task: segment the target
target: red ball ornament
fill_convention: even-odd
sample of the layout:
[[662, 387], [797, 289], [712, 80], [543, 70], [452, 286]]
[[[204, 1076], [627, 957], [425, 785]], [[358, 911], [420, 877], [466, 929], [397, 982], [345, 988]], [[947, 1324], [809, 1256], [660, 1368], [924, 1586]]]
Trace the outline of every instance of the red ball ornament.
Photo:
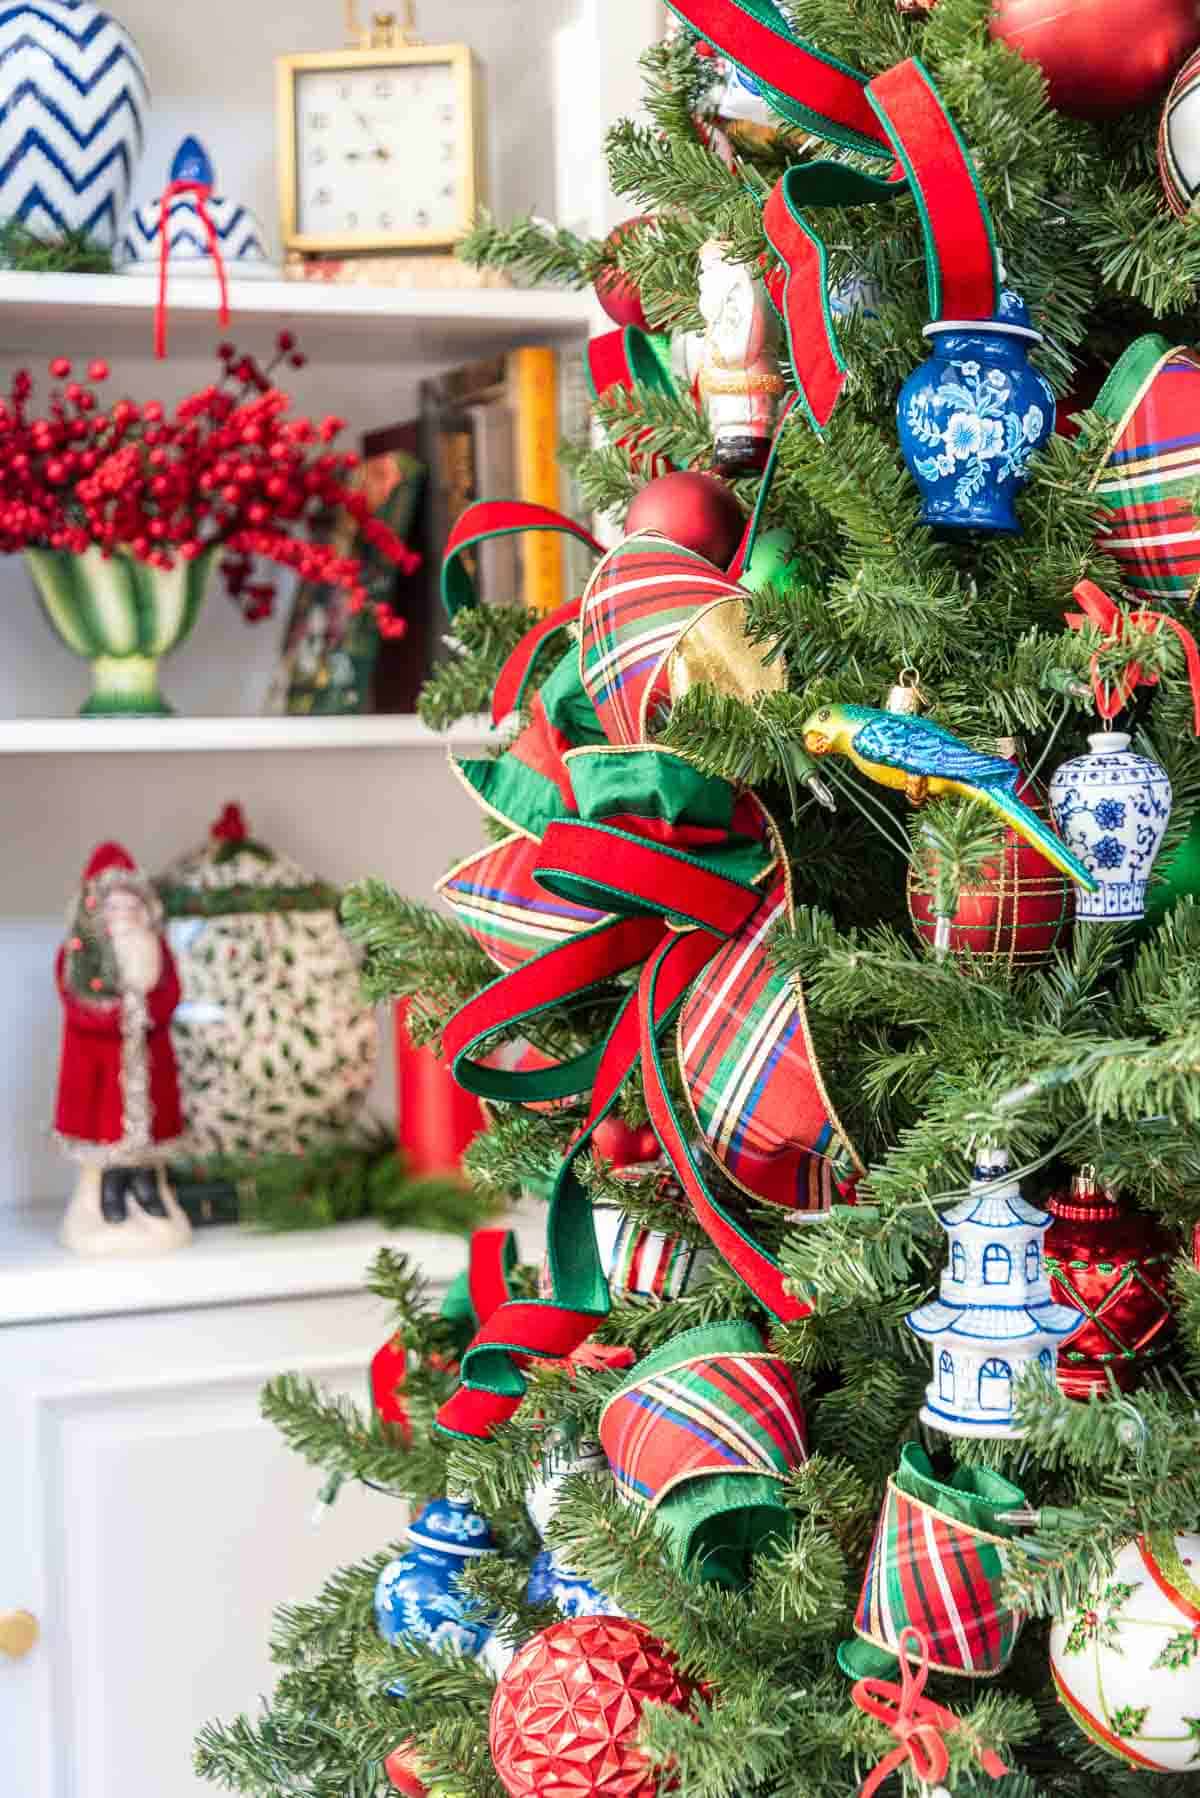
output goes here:
[[[621, 327], [634, 326], [644, 330], [649, 328], [639, 292], [628, 276], [616, 268], [609, 267], [602, 270], [594, 283], [594, 292], [603, 310], [613, 323]], [[615, 247], [627, 234], [653, 222], [649, 216], [643, 215], [623, 221], [611, 231], [605, 242], [607, 248]]]
[[1086, 1399], [1092, 1392], [1106, 1392], [1109, 1371], [1124, 1391], [1136, 1384], [1143, 1371], [1166, 1352], [1173, 1322], [1169, 1284], [1177, 1247], [1166, 1230], [1151, 1218], [1121, 1209], [1113, 1195], [1097, 1185], [1090, 1169], [1074, 1176], [1070, 1190], [1050, 1197], [1046, 1204], [1054, 1219], [1044, 1239], [1045, 1262], [1054, 1300], [1085, 1312], [1088, 1322], [1058, 1350], [1057, 1376], [1060, 1389], [1071, 1398]]
[[395, 1426], [406, 1447], [411, 1445], [412, 1431], [406, 1404], [403, 1396], [407, 1374], [407, 1351], [400, 1337], [396, 1336], [389, 1339], [375, 1354], [370, 1365], [370, 1385], [373, 1408], [381, 1421]]
[[655, 1798], [659, 1777], [636, 1742], [642, 1710], [647, 1701], [687, 1710], [696, 1688], [679, 1670], [668, 1649], [639, 1622], [608, 1616], [565, 1619], [534, 1636], [517, 1655], [497, 1685], [491, 1710], [490, 1745], [494, 1767], [511, 1798]]
[[616, 1170], [657, 1162], [662, 1157], [662, 1149], [652, 1127], [648, 1124], [637, 1129], [629, 1127], [620, 1116], [611, 1113], [597, 1125], [591, 1140], [596, 1153]]
[[[1005, 829], [997, 860], [983, 864], [979, 885], [960, 888], [957, 907], [949, 923], [948, 949], [953, 953], [967, 952], [990, 963], [1005, 962], [1011, 967], [1033, 967], [1047, 960], [1068, 932], [1074, 910], [1071, 884], [1037, 849], [1011, 829]], [[924, 870], [910, 869], [908, 889], [909, 912], [915, 930], [924, 941], [934, 946], [939, 924], [932, 892], [919, 890], [936, 872], [936, 863], [927, 863]], [[1040, 789], [1027, 780], [1019, 790], [1020, 797], [1044, 818], [1046, 809]]]
[[640, 490], [627, 511], [626, 536], [647, 530], [657, 531], [680, 547], [696, 551], [722, 570], [731, 562], [741, 540], [746, 520], [731, 488], [717, 476], [700, 472], [677, 471], [657, 477]]
[[408, 1798], [427, 1798], [428, 1788], [421, 1776], [421, 1767], [415, 1742], [410, 1737], [385, 1758], [384, 1767], [390, 1784]]
[[1040, 66], [1047, 79], [1051, 106], [1071, 116], [1089, 119], [1109, 117], [1146, 103], [1164, 92], [1187, 54], [1200, 43], [1200, 14], [1194, 0], [996, 0], [989, 28], [992, 36]]

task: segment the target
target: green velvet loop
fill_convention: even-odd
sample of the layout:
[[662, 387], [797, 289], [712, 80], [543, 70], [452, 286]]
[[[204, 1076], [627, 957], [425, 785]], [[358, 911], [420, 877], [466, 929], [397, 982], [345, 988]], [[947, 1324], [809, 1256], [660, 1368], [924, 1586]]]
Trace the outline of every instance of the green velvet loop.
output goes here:
[[440, 1318], [450, 1326], [460, 1354], [475, 1333], [478, 1323], [471, 1301], [468, 1270], [463, 1269], [454, 1279], [447, 1291], [440, 1310]]
[[518, 738], [514, 751], [498, 757], [458, 760], [456, 764], [463, 779], [489, 810], [520, 830], [540, 838], [551, 823], [574, 815], [550, 770], [560, 767], [559, 754], [564, 744], [587, 746], [605, 742], [591, 699], [582, 685], [577, 654], [564, 654], [539, 690], [540, 706], [553, 738], [555, 732], [562, 741], [552, 742], [543, 767], [538, 765], [537, 747]]
[[647, 818], [729, 832], [737, 796], [728, 780], [704, 774], [680, 758], [654, 749], [634, 748], [569, 752], [567, 764], [581, 819], [600, 822], [615, 816]]
[[900, 1490], [944, 1515], [978, 1530], [1007, 1537], [1015, 1533], [1014, 1526], [997, 1523], [997, 1513], [1023, 1509], [1026, 1503], [1024, 1492], [1000, 1474], [981, 1467], [959, 1466], [948, 1483], [937, 1479], [928, 1455], [918, 1442], [909, 1442], [902, 1450], [895, 1483]]

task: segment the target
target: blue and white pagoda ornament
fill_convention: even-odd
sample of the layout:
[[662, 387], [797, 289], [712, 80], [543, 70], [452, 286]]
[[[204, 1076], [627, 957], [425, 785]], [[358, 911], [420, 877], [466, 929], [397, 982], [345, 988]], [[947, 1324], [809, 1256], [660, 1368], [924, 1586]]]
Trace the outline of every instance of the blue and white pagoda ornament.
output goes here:
[[1006, 288], [992, 319], [940, 321], [923, 329], [934, 345], [930, 359], [910, 372], [897, 397], [897, 423], [901, 452], [922, 493], [922, 523], [956, 532], [1020, 533], [1021, 527], [1012, 502], [1028, 480], [1030, 459], [1052, 434], [1056, 413], [1055, 396], [1046, 379], [1028, 363], [1029, 348], [1042, 341], [1020, 296]]
[[1151, 758], [1131, 752], [1129, 735], [1111, 730], [1089, 735], [1089, 753], [1069, 760], [1056, 770], [1049, 787], [1049, 805], [1060, 836], [1089, 869], [1098, 884], [1095, 892], [1078, 891], [1076, 903], [1077, 918], [1106, 921], [1136, 920], [1144, 916], [1148, 879], [1170, 819], [1173, 791], [1167, 771]]
[[980, 1151], [969, 1197], [940, 1215], [950, 1243], [950, 1261], [940, 1280], [940, 1297], [906, 1316], [908, 1327], [933, 1347], [934, 1371], [920, 1415], [925, 1423], [951, 1437], [1014, 1438], [1021, 1434], [1013, 1419], [1014, 1381], [1035, 1363], [1054, 1384], [1058, 1343], [1073, 1335], [1086, 1321], [1083, 1313], [1052, 1301], [1042, 1246], [1052, 1216], [1023, 1199], [1018, 1183], [1009, 1176], [1008, 1151], [992, 1147]]
[[184, 137], [172, 163], [168, 186], [161, 195], [133, 209], [116, 256], [118, 271], [130, 275], [159, 274], [162, 262], [164, 230], [171, 275], [218, 278], [217, 255], [229, 280], [280, 278], [281, 269], [268, 255], [265, 230], [254, 212], [243, 203], [217, 195], [215, 170], [208, 152], [195, 136]]
[[[479, 1654], [492, 1634], [492, 1621], [458, 1584], [459, 1574], [470, 1561], [496, 1549], [490, 1525], [465, 1499], [449, 1497], [430, 1502], [408, 1526], [409, 1551], [385, 1566], [377, 1579], [374, 1603], [377, 1630], [387, 1643], [422, 1643], [436, 1650], [451, 1650], [469, 1658]], [[398, 1681], [388, 1688], [393, 1695], [403, 1696], [403, 1682]]]
[[137, 46], [122, 26], [88, 0], [32, 0], [0, 9], [0, 218], [20, 221], [39, 237], [57, 239], [77, 231], [105, 249], [116, 245], [125, 217], [135, 170], [142, 154], [150, 97], [146, 74]]

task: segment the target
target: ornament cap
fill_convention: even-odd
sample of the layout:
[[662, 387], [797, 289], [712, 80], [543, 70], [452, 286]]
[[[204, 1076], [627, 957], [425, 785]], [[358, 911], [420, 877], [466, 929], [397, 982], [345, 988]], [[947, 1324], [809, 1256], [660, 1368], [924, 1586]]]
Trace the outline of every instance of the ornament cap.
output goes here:
[[199, 140], [193, 135], [188, 135], [182, 140], [171, 165], [170, 178], [172, 182], [178, 181], [195, 182], [212, 188], [215, 184], [215, 172], [210, 156]]
[[1091, 754], [1102, 755], [1122, 752], [1130, 748], [1131, 738], [1127, 733], [1118, 731], [1104, 731], [1090, 734], [1088, 738], [1089, 747]]

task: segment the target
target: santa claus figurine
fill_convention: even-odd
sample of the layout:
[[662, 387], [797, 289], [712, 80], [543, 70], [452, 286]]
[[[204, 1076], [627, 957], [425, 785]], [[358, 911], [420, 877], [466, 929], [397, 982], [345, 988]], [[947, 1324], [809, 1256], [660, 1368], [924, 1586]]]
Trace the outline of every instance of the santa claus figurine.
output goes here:
[[729, 260], [725, 243], [712, 239], [701, 247], [699, 305], [706, 327], [699, 359], [698, 384], [714, 433], [714, 468], [724, 477], [762, 473], [769, 460], [778, 405], [786, 386], [779, 369], [780, 332], [778, 319], [762, 283], [749, 266]]
[[108, 842], [96, 849], [86, 867], [69, 934], [56, 959], [56, 980], [65, 1015], [55, 1120], [55, 1139], [82, 1168], [61, 1232], [63, 1244], [82, 1255], [148, 1255], [166, 1252], [188, 1241], [191, 1227], [169, 1184], [164, 1162], [184, 1127], [169, 1025], [181, 993], [176, 970], [162, 933], [162, 910], [154, 889], [122, 846]]

